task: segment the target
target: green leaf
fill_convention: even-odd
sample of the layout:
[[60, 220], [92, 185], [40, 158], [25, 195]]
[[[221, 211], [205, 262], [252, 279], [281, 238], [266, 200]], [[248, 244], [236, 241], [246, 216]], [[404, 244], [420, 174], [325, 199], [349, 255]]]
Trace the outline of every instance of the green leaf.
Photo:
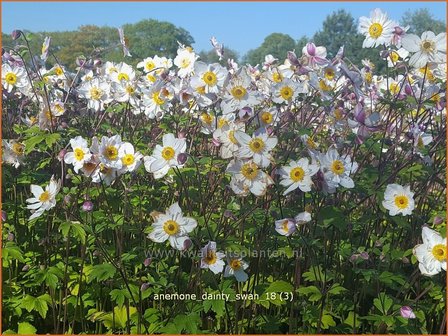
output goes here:
[[290, 283], [280, 280], [279, 280], [270, 284], [268, 288], [267, 288], [265, 292], [291, 292], [293, 291], [293, 287]]
[[116, 270], [114, 266], [108, 263], [104, 263], [97, 265], [93, 266], [91, 271], [88, 277], [88, 281], [89, 283], [93, 281], [93, 280], [97, 280], [99, 282], [112, 278], [116, 274]]
[[327, 314], [323, 314], [321, 320], [322, 326], [321, 324], [322, 329], [328, 329], [331, 327], [337, 326], [336, 325], [336, 323], [331, 315]]
[[27, 335], [31, 335], [36, 334], [37, 329], [34, 326], [27, 322], [22, 322], [18, 324], [18, 334]]
[[328, 289], [328, 294], [337, 295], [345, 291], [347, 291], [347, 289], [343, 287], [336, 283], [334, 284], [333, 284], [329, 291]]
[[340, 230], [345, 230], [347, 226], [347, 224], [343, 214], [341, 210], [338, 208], [334, 206], [329, 206], [322, 208], [319, 212], [317, 219], [318, 223], [324, 228], [328, 228], [332, 225]]
[[358, 315], [355, 316], [354, 312], [352, 311], [351, 310], [348, 314], [347, 318], [344, 321], [344, 323], [348, 325], [352, 328], [356, 327], [357, 325], [358, 327], [360, 326], [360, 322], [358, 318]]
[[306, 295], [304, 296], [309, 296], [308, 299], [309, 301], [314, 302], [320, 300], [322, 296], [321, 291], [315, 286], [308, 286], [306, 287], [302, 287], [297, 290], [299, 294]]
[[126, 297], [122, 289], [115, 289], [111, 291], [109, 295], [111, 296], [112, 301], [116, 302], [119, 307], [121, 307], [124, 303]]
[[40, 314], [42, 318], [45, 318], [48, 310], [48, 306], [46, 301], [42, 299], [38, 298], [35, 301], [35, 310]]
[[20, 307], [25, 309], [29, 312], [31, 312], [35, 307], [36, 298], [30, 295], [26, 295], [24, 299], [21, 301], [20, 306]]
[[86, 234], [85, 230], [83, 226], [80, 222], [74, 221], [72, 222], [64, 222], [60, 224], [59, 229], [64, 237], [67, 238], [70, 232], [73, 236], [74, 237], [83, 244], [85, 244], [86, 238]]
[[393, 304], [393, 300], [384, 293], [380, 293], [378, 297], [379, 298], [374, 299], [373, 303], [376, 308], [384, 315], [387, 315], [389, 310], [392, 306]]

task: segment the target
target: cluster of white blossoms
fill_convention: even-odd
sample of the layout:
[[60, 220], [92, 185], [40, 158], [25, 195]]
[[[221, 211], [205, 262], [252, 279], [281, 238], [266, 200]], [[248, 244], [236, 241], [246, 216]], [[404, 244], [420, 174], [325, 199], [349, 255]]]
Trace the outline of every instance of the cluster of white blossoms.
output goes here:
[[[354, 147], [348, 135], [355, 136], [354, 144], [362, 144], [372, 134], [385, 128], [388, 139], [394, 146], [382, 146], [382, 150], [415, 155], [425, 164], [432, 164], [428, 149], [436, 136], [428, 116], [443, 114], [446, 103], [446, 34], [428, 31], [419, 36], [407, 33], [408, 27], [402, 27], [379, 9], [374, 9], [369, 17], [360, 17], [358, 29], [365, 37], [363, 48], [381, 47], [381, 56], [389, 69], [387, 76], [375, 75], [374, 64], [365, 58], [359, 68], [350, 67], [345, 63], [343, 46], [333, 58], [328, 57], [326, 47], [309, 42], [299, 52], [289, 51], [283, 61], [268, 54], [260, 66], [242, 65], [230, 60], [225, 64], [203, 62], [191, 47], [180, 45], [173, 59], [156, 55], [144, 59], [134, 67], [124, 62], [99, 62], [91, 59], [80, 65], [75, 73], [58, 64], [46, 69], [45, 65], [30, 77], [22, 61], [11, 53], [4, 52], [1, 76], [4, 100], [30, 101], [20, 112], [20, 119], [28, 128], [37, 124], [41, 130], [56, 132], [72, 117], [97, 116], [100, 121], [107, 116], [110, 107], [119, 106], [133, 114], [159, 121], [167, 115], [187, 114], [209, 140], [210, 148], [218, 147], [219, 156], [229, 161], [225, 170], [231, 176], [230, 187], [237, 196], [254, 195], [261, 198], [273, 185], [276, 171], [285, 196], [296, 190], [306, 193], [316, 190], [334, 194], [341, 188], [355, 187], [354, 176], [358, 169]], [[177, 174], [187, 161], [187, 140], [168, 132], [148, 155], [138, 152], [131, 143], [122, 141], [120, 136], [92, 138], [90, 143], [80, 135], [70, 140], [63, 161], [95, 182], [109, 185], [120, 175], [137, 170], [141, 164], [157, 179], [164, 178], [172, 167]], [[178, 204], [173, 204], [165, 214], [155, 216], [154, 230], [149, 237], [155, 241], [168, 241], [177, 249], [184, 249], [189, 240], [188, 235], [196, 226], [195, 220], [183, 216]], [[408, 185], [388, 184], [381, 203], [391, 216], [412, 214], [415, 207], [414, 194]], [[440, 248], [441, 243], [424, 229], [424, 247], [415, 249], [423, 274], [431, 274], [438, 270], [437, 263], [446, 259], [446, 251]], [[60, 184], [52, 179], [46, 190], [31, 184], [34, 197], [27, 200], [33, 219], [55, 206]], [[17, 168], [26, 162], [24, 139], [2, 140], [3, 152], [2, 161]], [[301, 135], [288, 157], [289, 161], [281, 162], [275, 155], [286, 147], [278, 143], [285, 128], [299, 138], [290, 121], [295, 119], [294, 125], [304, 128], [309, 135]], [[292, 219], [282, 219], [275, 222], [275, 231], [287, 237], [297, 230], [297, 226], [311, 220], [311, 213], [304, 212]], [[419, 102], [411, 106], [410, 116], [395, 118], [383, 112], [383, 101], [413, 102], [419, 96]], [[225, 264], [211, 241], [204, 249], [203, 266], [221, 272]], [[225, 273], [244, 280], [246, 263], [237, 258], [229, 261]], [[47, 60], [51, 40], [46, 37], [42, 51], [42, 60]], [[213, 45], [222, 58], [222, 47], [213, 39]], [[124, 42], [122, 29], [120, 37], [126, 55], [130, 56]], [[34, 89], [44, 85], [45, 97]], [[308, 121], [307, 109], [313, 110]]]
[[[200, 256], [201, 256], [200, 267], [204, 269], [208, 269], [215, 274], [219, 274], [224, 270], [224, 277], [229, 277], [233, 275], [238, 282], [244, 282], [248, 279], [248, 275], [245, 271], [249, 264], [240, 257], [236, 255], [232, 254], [227, 255], [221, 252], [217, 252], [216, 242], [210, 241], [201, 249]], [[226, 257], [227, 265], [225, 269], [224, 268], [225, 264], [224, 259]]]
[[100, 183], [107, 185], [111, 184], [117, 177], [127, 172], [133, 172], [140, 166], [143, 156], [140, 152], [136, 152], [133, 145], [128, 142], [122, 142], [120, 134], [110, 137], [103, 136], [99, 142], [98, 137], [93, 137], [89, 148], [87, 140], [80, 136], [70, 140], [70, 144], [72, 151], [67, 152], [64, 156], [64, 163], [73, 165], [73, 169], [77, 174], [80, 170], [84, 175], [91, 178], [93, 182]]

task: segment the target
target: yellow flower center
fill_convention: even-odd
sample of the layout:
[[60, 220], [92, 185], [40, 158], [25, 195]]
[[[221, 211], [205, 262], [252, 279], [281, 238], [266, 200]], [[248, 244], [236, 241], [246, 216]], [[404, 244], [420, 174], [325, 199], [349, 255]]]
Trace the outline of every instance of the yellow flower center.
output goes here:
[[372, 81], [372, 74], [371, 72], [367, 72], [365, 75], [365, 79], [367, 83], [371, 83]]
[[150, 74], [149, 73], [146, 77], [150, 82], [154, 82], [156, 81], [156, 77]]
[[281, 73], [277, 72], [274, 72], [272, 75], [272, 80], [277, 83], [280, 83], [283, 79], [283, 75], [282, 77]]
[[168, 146], [166, 147], [164, 147], [162, 151], [162, 157], [166, 160], [168, 161], [174, 158], [175, 154], [175, 152], [173, 148]]
[[240, 260], [236, 259], [232, 259], [229, 264], [230, 267], [234, 270], [239, 270], [241, 268], [242, 264]]
[[423, 40], [421, 44], [421, 48], [424, 52], [429, 53], [433, 52], [435, 48], [435, 43], [433, 41], [429, 40]]
[[369, 33], [372, 38], [376, 39], [380, 37], [383, 31], [383, 27], [381, 24], [377, 23], [373, 23], [369, 28]]
[[196, 88], [196, 90], [199, 94], [204, 95], [206, 93], [205, 90], [205, 86], [200, 86]]
[[324, 74], [326, 79], [329, 80], [333, 80], [335, 76], [335, 73], [333, 68], [326, 68]]
[[115, 160], [118, 156], [118, 150], [115, 146], [111, 145], [110, 145], [106, 147], [103, 154], [109, 160]]
[[205, 263], [207, 263], [209, 265], [215, 264], [217, 260], [217, 258], [216, 253], [213, 251], [207, 251], [207, 254], [204, 259]]
[[183, 58], [181, 61], [181, 65], [180, 67], [184, 69], [188, 67], [191, 63], [191, 62], [189, 58]]
[[145, 65], [146, 70], [150, 71], [151, 70], [155, 68], [155, 63], [151, 61], [148, 61]]
[[240, 86], [236, 86], [232, 88], [231, 93], [235, 99], [241, 100], [245, 95], [246, 95], [247, 91], [244, 87]]
[[408, 204], [409, 204], [409, 200], [407, 196], [403, 195], [398, 195], [400, 196], [396, 196], [394, 201], [396, 206], [400, 209], [404, 209], [407, 208]]
[[96, 87], [92, 87], [90, 90], [90, 93], [91, 99], [95, 100], [99, 100], [101, 98], [102, 94], [102, 90]]
[[80, 148], [75, 148], [74, 151], [74, 156], [77, 161], [79, 161], [83, 160], [84, 156], [85, 156], [84, 151]]
[[204, 113], [201, 114], [201, 120], [208, 125], [211, 125], [213, 120], [213, 116], [209, 114], [204, 112]]
[[289, 86], [285, 86], [280, 89], [280, 93], [281, 97], [285, 100], [290, 100], [292, 97], [294, 92], [293, 91]]
[[389, 56], [390, 60], [394, 63], [396, 63], [399, 59], [399, 54], [397, 52], [393, 51], [389, 54]]
[[117, 79], [120, 81], [124, 80], [128, 81], [129, 80], [129, 76], [125, 73], [119, 73]]
[[42, 193], [39, 197], [39, 201], [43, 203], [43, 202], [47, 202], [50, 198], [50, 195], [48, 191], [46, 191]]
[[165, 101], [161, 98], [160, 97], [160, 92], [155, 92], [152, 94], [152, 98], [155, 103], [160, 106], [161, 105], [163, 105]]
[[319, 82], [319, 88], [323, 91], [329, 91], [331, 90], [330, 86], [326, 84], [326, 83], [322, 78]]
[[334, 115], [336, 120], [341, 120], [343, 118], [343, 114], [341, 109], [338, 108], [334, 110]]
[[135, 91], [134, 87], [133, 87], [129, 85], [129, 86], [126, 87], [126, 91], [129, 95], [133, 95]]
[[389, 87], [389, 91], [395, 95], [399, 93], [400, 91], [400, 85], [397, 83], [391, 83]]
[[16, 74], [15, 74], [11, 72], [5, 75], [5, 80], [8, 84], [13, 85], [17, 82], [17, 78]]
[[255, 153], [259, 153], [262, 152], [265, 147], [265, 144], [263, 140], [259, 138], [253, 138], [249, 143], [249, 147], [251, 151]]
[[271, 124], [273, 121], [273, 117], [271, 113], [269, 112], [263, 112], [261, 115], [261, 120], [266, 124]]
[[12, 147], [12, 151], [16, 154], [21, 156], [22, 154], [23, 156], [24, 150], [24, 145], [23, 145], [19, 143], [13, 143]]
[[311, 137], [308, 137], [306, 141], [307, 144], [310, 148], [314, 149], [318, 146], [316, 144]]
[[252, 163], [245, 163], [241, 168], [241, 172], [244, 177], [250, 180], [251, 180], [255, 179], [258, 173], [258, 168], [256, 164]]
[[122, 163], [127, 166], [132, 165], [135, 161], [134, 155], [132, 154], [127, 154], [125, 155], [124, 155], [122, 159]]
[[343, 174], [345, 170], [345, 168], [343, 162], [339, 160], [334, 160], [331, 166], [331, 170], [334, 174], [339, 175]]
[[55, 69], [55, 72], [58, 77], [59, 76], [63, 75], [63, 71], [62, 68], [58, 67]]
[[290, 221], [287, 220], [283, 221], [282, 226], [283, 231], [285, 231], [287, 233], [289, 230], [288, 224], [289, 222]]
[[222, 118], [222, 117], [218, 119], [218, 128], [222, 128], [223, 126], [228, 125], [228, 121], [224, 118]]
[[294, 167], [290, 172], [290, 178], [295, 182], [299, 182], [303, 180], [305, 174], [304, 170], [300, 167]]
[[205, 83], [210, 86], [214, 86], [217, 82], [217, 77], [214, 72], [208, 71], [207, 72], [206, 71], [202, 77], [202, 78]]
[[447, 248], [445, 245], [441, 244], [436, 244], [432, 249], [432, 253], [435, 259], [439, 261], [443, 261], [446, 260], [447, 252]]
[[164, 231], [169, 235], [174, 235], [178, 233], [180, 229], [179, 226], [179, 225], [176, 221], [172, 220], [169, 220], [165, 222], [163, 226]]
[[238, 144], [238, 142], [235, 137], [234, 135], [234, 131], [232, 130], [228, 132], [228, 139], [234, 144]]

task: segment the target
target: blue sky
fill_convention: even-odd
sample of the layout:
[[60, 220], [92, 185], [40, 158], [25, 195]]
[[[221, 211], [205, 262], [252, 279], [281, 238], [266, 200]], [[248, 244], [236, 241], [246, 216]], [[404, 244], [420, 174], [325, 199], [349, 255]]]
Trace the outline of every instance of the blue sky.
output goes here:
[[371, 10], [378, 7], [387, 12], [392, 19], [399, 20], [407, 10], [413, 10], [421, 8], [428, 8], [435, 18], [445, 21], [446, 15], [446, 2], [420, 2], [320, 2], [176, 2], [172, 3], [164, 2], [18, 2], [2, 2], [2, 32], [9, 33], [15, 29], [25, 29], [33, 31], [54, 31], [73, 30], [84, 24], [106, 25], [116, 27], [126, 23], [134, 23], [140, 20], [149, 18], [170, 22], [189, 31], [197, 43], [192, 46], [198, 51], [211, 49], [209, 38], [214, 35], [221, 43], [237, 51], [242, 55], [251, 49], [258, 47], [269, 33], [278, 32], [288, 34], [296, 40], [304, 35], [309, 37], [319, 30], [326, 16], [339, 9], [344, 9], [350, 12], [356, 20], [361, 16], [368, 16]]

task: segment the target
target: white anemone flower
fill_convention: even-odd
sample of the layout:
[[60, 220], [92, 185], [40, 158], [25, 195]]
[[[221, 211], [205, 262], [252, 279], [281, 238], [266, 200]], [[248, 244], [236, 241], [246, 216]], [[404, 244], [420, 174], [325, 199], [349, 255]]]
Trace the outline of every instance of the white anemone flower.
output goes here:
[[275, 230], [281, 235], [285, 236], [289, 236], [295, 232], [296, 230], [296, 226], [294, 220], [290, 218], [286, 218], [284, 219], [276, 220], [275, 223]]
[[422, 274], [426, 276], [432, 276], [438, 274], [443, 270], [446, 271], [447, 249], [447, 245], [446, 238], [442, 238], [439, 233], [425, 226], [422, 229], [422, 236], [423, 244], [420, 244], [414, 247], [413, 252], [419, 262], [419, 268]]
[[31, 204], [26, 207], [34, 212], [32, 214], [29, 218], [29, 220], [35, 219], [43, 214], [43, 212], [52, 208], [56, 205], [56, 200], [55, 198], [58, 193], [60, 189], [60, 180], [57, 180], [52, 176], [49, 184], [45, 188], [45, 190], [41, 187], [37, 185], [31, 185], [31, 191], [34, 197], [27, 199], [26, 202]]
[[396, 23], [388, 18], [387, 14], [382, 12], [379, 8], [372, 10], [370, 18], [362, 16], [359, 21], [358, 31], [365, 36], [362, 47], [367, 48], [376, 47], [380, 45], [389, 45], [393, 35]]
[[289, 187], [282, 193], [285, 195], [294, 190], [298, 188], [303, 192], [307, 192], [311, 191], [311, 186], [313, 183], [311, 177], [316, 174], [319, 169], [319, 165], [311, 163], [310, 165], [308, 158], [302, 158], [297, 161], [292, 161], [288, 166], [284, 166], [278, 171], [282, 179], [280, 183], [282, 186]]
[[248, 274], [243, 270], [247, 269], [248, 265], [241, 257], [233, 256], [227, 258], [227, 262], [228, 264], [225, 269], [224, 273], [224, 277], [229, 277], [233, 275], [236, 279], [239, 282], [243, 282], [247, 281], [248, 277]]
[[414, 194], [410, 189], [410, 186], [403, 187], [403, 186], [396, 184], [389, 184], [386, 188], [382, 205], [388, 210], [390, 215], [393, 216], [400, 214], [404, 216], [411, 214], [415, 206], [415, 203], [413, 198]]
[[145, 169], [149, 172], [154, 174], [154, 178], [158, 179], [164, 177], [168, 172], [171, 167], [182, 167], [183, 165], [178, 162], [178, 157], [180, 153], [185, 153], [186, 149], [186, 139], [175, 138], [173, 134], [169, 133], [164, 135], [162, 140], [164, 144], [161, 146], [157, 144], [152, 155], [144, 157], [144, 163]]
[[254, 163], [264, 168], [268, 167], [273, 159], [270, 151], [277, 145], [278, 141], [277, 137], [270, 137], [265, 129], [261, 128], [254, 133], [252, 137], [242, 131], [238, 131], [234, 133], [235, 138], [240, 145], [237, 155], [240, 158], [248, 159], [249, 158], [253, 158]]
[[216, 242], [210, 241], [206, 246], [201, 249], [201, 263], [200, 267], [204, 269], [208, 269], [215, 274], [221, 273], [223, 271], [225, 264], [223, 260], [225, 254], [221, 252], [217, 252], [216, 246]]
[[78, 136], [70, 140], [70, 144], [73, 150], [72, 152], [67, 152], [64, 157], [64, 162], [68, 164], [73, 164], [75, 173], [78, 173], [79, 169], [83, 168], [85, 162], [89, 161], [92, 155], [90, 152], [87, 141], [81, 136]]
[[166, 213], [159, 213], [155, 212], [151, 214], [155, 221], [152, 226], [153, 230], [147, 237], [153, 241], [160, 243], [169, 240], [170, 245], [177, 250], [186, 250], [186, 241], [189, 240], [188, 233], [192, 232], [196, 228], [197, 224], [195, 219], [188, 217], [184, 217], [182, 211], [177, 202], [169, 207], [166, 211]]
[[355, 172], [359, 166], [356, 162], [352, 162], [349, 156], [342, 157], [338, 154], [337, 150], [332, 148], [333, 149], [329, 149], [325, 155], [320, 155], [319, 161], [320, 161], [322, 171], [330, 193], [334, 192], [336, 188], [340, 185], [346, 188], [354, 188], [354, 182], [350, 176], [350, 174]]
[[402, 39], [402, 47], [413, 54], [409, 61], [409, 65], [418, 68], [424, 67], [428, 62], [441, 63], [445, 62], [446, 54], [446, 33], [441, 33], [436, 36], [433, 32], [427, 31], [422, 33], [421, 38], [414, 34], [406, 34]]

